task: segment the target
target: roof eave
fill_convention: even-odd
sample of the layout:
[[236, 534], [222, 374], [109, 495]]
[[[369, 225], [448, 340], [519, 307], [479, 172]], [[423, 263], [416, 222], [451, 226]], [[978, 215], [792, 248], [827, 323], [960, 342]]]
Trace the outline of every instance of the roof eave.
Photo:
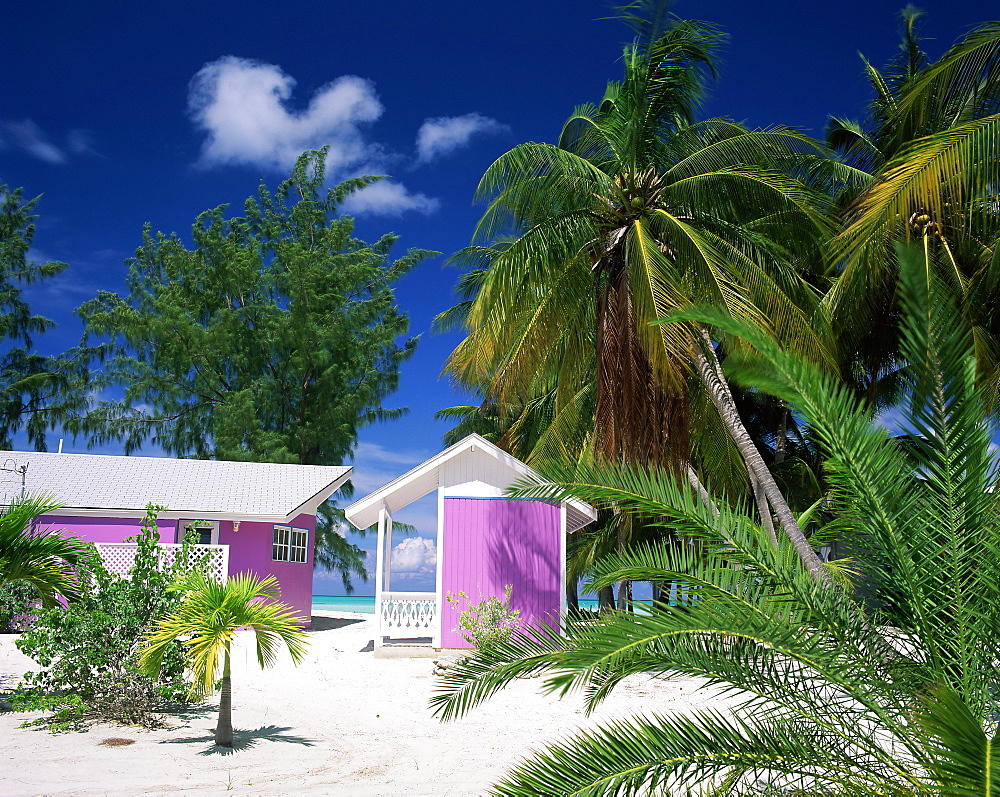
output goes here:
[[[471, 434], [361, 499], [345, 508], [345, 515], [349, 521], [359, 529], [365, 529], [377, 522], [379, 509], [384, 506], [387, 498], [397, 491], [425, 476], [440, 466], [445, 461], [481, 444], [485, 453], [503, 459], [509, 467], [525, 476], [540, 478], [535, 470], [483, 438], [477, 434]], [[597, 511], [588, 504], [575, 498], [569, 498], [564, 502], [588, 521], [575, 524], [574, 531], [597, 519]]]

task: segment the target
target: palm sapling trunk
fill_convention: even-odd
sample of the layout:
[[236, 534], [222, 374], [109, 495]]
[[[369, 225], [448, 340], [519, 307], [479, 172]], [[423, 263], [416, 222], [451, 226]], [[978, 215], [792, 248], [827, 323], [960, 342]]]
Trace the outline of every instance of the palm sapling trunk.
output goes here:
[[227, 645], [224, 655], [224, 666], [221, 687], [219, 714], [215, 736], [215, 745], [225, 747], [233, 747], [232, 704], [231, 679], [231, 665], [230, 650]]

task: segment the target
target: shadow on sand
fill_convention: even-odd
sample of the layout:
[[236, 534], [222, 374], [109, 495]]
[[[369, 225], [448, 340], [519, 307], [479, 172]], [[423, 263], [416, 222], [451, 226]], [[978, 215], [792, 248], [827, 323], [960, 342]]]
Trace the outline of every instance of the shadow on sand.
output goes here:
[[308, 630], [312, 632], [334, 630], [363, 622], [365, 620], [357, 619], [333, 618], [322, 616], [312, 616], [311, 626]]
[[214, 744], [214, 731], [205, 736], [179, 738], [162, 740], [160, 744], [183, 744], [208, 743], [208, 747], [198, 753], [203, 756], [214, 755], [226, 756], [253, 747], [260, 740], [298, 744], [305, 746], [314, 746], [314, 740], [288, 733], [292, 728], [269, 725], [253, 730], [246, 730], [234, 729], [233, 748], [218, 746]]

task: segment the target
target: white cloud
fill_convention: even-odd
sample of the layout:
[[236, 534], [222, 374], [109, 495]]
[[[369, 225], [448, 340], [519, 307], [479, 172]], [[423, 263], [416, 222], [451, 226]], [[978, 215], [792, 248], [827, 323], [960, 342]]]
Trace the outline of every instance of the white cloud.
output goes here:
[[[369, 140], [364, 129], [382, 116], [384, 110], [372, 82], [354, 75], [341, 76], [317, 90], [305, 110], [297, 110], [289, 105], [297, 81], [275, 65], [228, 55], [204, 66], [191, 81], [188, 106], [193, 121], [206, 135], [199, 163], [204, 166], [243, 164], [259, 166], [285, 173], [303, 151], [328, 146], [327, 168], [332, 182], [356, 175], [385, 173], [386, 162], [393, 159], [380, 144]], [[348, 198], [343, 207], [346, 212], [397, 215], [407, 211], [430, 213], [438, 209], [439, 200], [409, 190], [398, 182], [383, 180]]]
[[93, 144], [94, 144], [93, 136], [85, 130], [75, 129], [67, 132], [66, 141], [67, 150], [75, 154], [96, 154]]
[[424, 577], [435, 572], [436, 564], [436, 546], [433, 540], [420, 537], [412, 537], [403, 540], [393, 548], [391, 558], [391, 575], [393, 579], [412, 579]]
[[374, 461], [413, 467], [434, 455], [435, 451], [397, 448], [387, 448], [377, 443], [359, 442], [354, 451], [354, 460]]
[[11, 144], [37, 159], [52, 164], [63, 164], [67, 162], [69, 154], [80, 155], [95, 154], [92, 136], [85, 130], [72, 130], [67, 133], [65, 146], [58, 146], [31, 118], [18, 121], [0, 122], [0, 150]]
[[190, 82], [189, 110], [195, 123], [207, 133], [201, 159], [204, 165], [245, 164], [261, 165], [278, 170], [286, 170], [304, 150], [330, 144], [329, 166], [334, 170], [359, 164], [368, 157], [370, 146], [365, 140], [359, 125], [376, 121], [384, 111], [371, 82], [356, 76], [343, 76], [317, 90], [306, 109], [298, 112], [288, 106], [296, 81], [278, 66], [232, 56], [226, 56], [204, 66]]
[[378, 444], [361, 442], [354, 451], [353, 462], [354, 469], [351, 480], [355, 488], [355, 498], [360, 498], [381, 487], [428, 458], [437, 452], [425, 450], [387, 448]]
[[368, 213], [397, 216], [407, 211], [415, 211], [430, 215], [440, 207], [440, 200], [418, 193], [412, 194], [402, 184], [387, 180], [381, 180], [347, 197], [341, 204], [341, 209], [345, 212], [359, 215]]
[[471, 113], [454, 117], [442, 117], [426, 119], [418, 131], [416, 144], [419, 163], [426, 163], [434, 159], [448, 154], [466, 145], [474, 135], [503, 132], [509, 128], [495, 120], [477, 113]]
[[66, 162], [66, 156], [62, 150], [51, 142], [46, 134], [30, 118], [16, 122], [8, 122], [3, 125], [3, 130], [13, 143], [21, 149], [36, 158], [51, 164], [60, 164]]

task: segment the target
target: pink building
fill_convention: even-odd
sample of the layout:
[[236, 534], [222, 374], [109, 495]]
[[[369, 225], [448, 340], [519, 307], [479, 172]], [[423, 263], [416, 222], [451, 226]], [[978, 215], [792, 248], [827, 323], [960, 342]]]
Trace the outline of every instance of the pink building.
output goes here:
[[84, 454], [0, 452], [0, 502], [7, 504], [23, 492], [52, 495], [63, 507], [57, 514], [41, 516], [37, 522], [94, 543], [111, 570], [126, 573], [134, 555], [134, 547], [122, 540], [139, 532], [147, 503], [167, 507], [157, 517], [163, 554], [170, 557], [190, 527], [198, 532], [202, 544], [216, 548], [215, 569], [220, 577], [250, 571], [262, 576], [273, 574], [281, 585], [281, 598], [307, 620], [311, 619], [314, 540], [317, 508], [349, 478], [352, 468]]
[[[594, 508], [575, 499], [557, 504], [504, 498], [504, 491], [517, 481], [537, 475], [528, 466], [477, 435], [471, 435], [345, 509], [347, 519], [360, 529], [378, 525], [376, 576], [376, 647], [394, 639], [423, 639], [435, 648], [467, 648], [471, 645], [456, 631], [460, 610], [443, 599], [450, 593], [465, 592], [472, 603], [493, 596], [502, 598], [506, 585], [512, 586], [511, 604], [525, 622], [535, 624], [558, 618], [566, 610], [566, 536], [596, 519]], [[390, 553], [393, 549], [392, 516], [404, 507], [432, 492], [437, 491], [436, 590], [431, 594], [393, 590]]]

